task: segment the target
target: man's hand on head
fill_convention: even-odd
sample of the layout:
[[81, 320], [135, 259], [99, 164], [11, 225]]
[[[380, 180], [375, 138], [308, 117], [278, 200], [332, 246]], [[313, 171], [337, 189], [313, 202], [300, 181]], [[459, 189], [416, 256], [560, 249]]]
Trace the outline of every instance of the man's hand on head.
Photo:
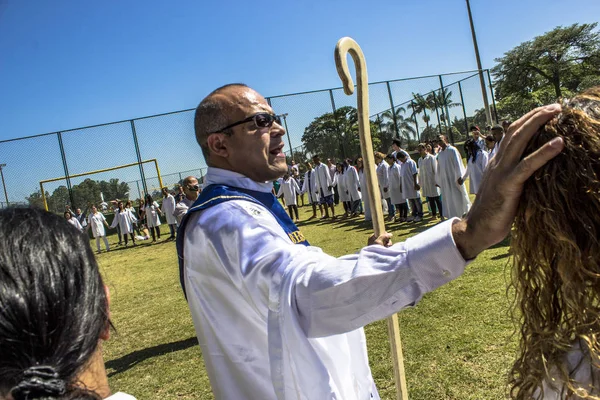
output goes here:
[[561, 152], [564, 146], [563, 138], [555, 138], [522, 160], [522, 155], [529, 141], [539, 128], [562, 111], [559, 103], [547, 106], [536, 108], [512, 124], [508, 129], [497, 154], [490, 162], [483, 177], [483, 181], [474, 204], [465, 218], [454, 223], [452, 231], [456, 245], [465, 260], [473, 259], [482, 251], [504, 239], [510, 231], [516, 212], [525, 181], [538, 169]]

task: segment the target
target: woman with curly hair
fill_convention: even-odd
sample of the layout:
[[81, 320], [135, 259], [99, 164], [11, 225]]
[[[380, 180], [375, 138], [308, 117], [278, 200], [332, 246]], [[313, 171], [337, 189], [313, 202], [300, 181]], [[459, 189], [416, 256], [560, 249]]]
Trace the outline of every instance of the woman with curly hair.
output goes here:
[[600, 399], [600, 87], [595, 87], [563, 103], [562, 112], [543, 126], [530, 141], [524, 153], [523, 158], [557, 137], [564, 141], [564, 151], [535, 172], [526, 182], [518, 208], [512, 234], [513, 269], [512, 280], [516, 295], [513, 314], [520, 324], [520, 351], [510, 373], [510, 394], [513, 399]]

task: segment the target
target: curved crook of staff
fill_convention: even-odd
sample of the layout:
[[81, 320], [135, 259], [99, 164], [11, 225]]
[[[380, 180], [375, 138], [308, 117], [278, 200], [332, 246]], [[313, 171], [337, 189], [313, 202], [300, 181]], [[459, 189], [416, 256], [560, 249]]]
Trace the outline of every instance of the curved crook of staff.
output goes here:
[[[337, 70], [344, 87], [344, 92], [351, 96], [354, 92], [353, 80], [348, 67], [347, 54], [351, 55], [356, 67], [359, 134], [362, 154], [364, 171], [366, 178], [368, 199], [370, 200], [374, 232], [376, 236], [380, 236], [385, 230], [385, 226], [379, 189], [376, 177], [374, 155], [371, 136], [369, 116], [367, 68], [363, 52], [357, 42], [347, 36], [338, 41], [335, 49], [334, 56]], [[408, 400], [401, 342], [397, 313], [388, 318], [388, 329], [393, 360], [395, 381], [397, 392], [397, 400]]]

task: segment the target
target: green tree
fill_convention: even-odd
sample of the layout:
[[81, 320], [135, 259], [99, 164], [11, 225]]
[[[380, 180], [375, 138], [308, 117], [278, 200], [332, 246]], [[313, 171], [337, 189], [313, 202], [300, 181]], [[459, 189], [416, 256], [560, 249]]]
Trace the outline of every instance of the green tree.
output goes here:
[[[28, 201], [29, 206], [34, 207], [40, 208], [44, 209], [44, 204], [40, 190], [38, 190], [30, 195], [30, 196], [26, 197], [27, 203]], [[50, 199], [50, 193], [46, 191], [45, 193], [46, 199]]]
[[500, 113], [507, 118], [515, 118], [525, 113], [537, 105], [549, 103], [563, 96], [568, 96], [600, 82], [600, 33], [594, 30], [598, 24], [576, 24], [566, 27], [559, 26], [551, 31], [521, 44], [505, 53], [503, 57], [496, 59], [497, 64], [492, 70], [495, 80], [494, 86]]
[[89, 178], [87, 178], [82, 182], [72, 187], [74, 202], [76, 206], [83, 209], [87, 207], [91, 204], [97, 204], [101, 202], [100, 193], [101, 191], [98, 182]]
[[386, 124], [388, 130], [395, 133], [396, 126], [398, 128], [399, 138], [405, 138], [407, 141], [411, 141], [411, 136], [416, 138], [416, 132], [415, 128], [411, 119], [404, 116], [407, 110], [405, 107], [399, 107], [394, 110], [394, 114], [391, 110], [386, 111], [381, 114], [382, 117], [388, 120]]
[[461, 102], [454, 102], [452, 98], [453, 93], [447, 87], [433, 93], [433, 98], [435, 102], [435, 105], [441, 109], [440, 117], [442, 122], [446, 127], [451, 125], [450, 121], [449, 108], [452, 108], [461, 106]]
[[307, 152], [313, 155], [319, 154], [324, 157], [339, 159], [352, 156], [360, 151], [360, 144], [358, 134], [358, 119], [356, 107], [345, 106], [338, 109], [333, 113], [326, 113], [316, 118], [306, 127], [301, 140]]
[[423, 95], [419, 94], [412, 93], [413, 98], [409, 106], [407, 107], [411, 109], [411, 117], [415, 122], [416, 126], [416, 115], [423, 113], [422, 119], [426, 123], [426, 127], [429, 127], [430, 118], [426, 111], [433, 108], [431, 98], [425, 97]]

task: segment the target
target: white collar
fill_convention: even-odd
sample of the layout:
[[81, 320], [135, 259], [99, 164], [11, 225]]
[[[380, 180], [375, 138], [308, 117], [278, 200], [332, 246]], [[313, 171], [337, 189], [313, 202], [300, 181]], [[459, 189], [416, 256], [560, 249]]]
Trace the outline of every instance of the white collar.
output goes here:
[[208, 167], [207, 173], [205, 176], [205, 185], [216, 184], [222, 184], [235, 187], [268, 193], [271, 193], [273, 187], [271, 182], [256, 182], [242, 174], [233, 171], [212, 167]]

